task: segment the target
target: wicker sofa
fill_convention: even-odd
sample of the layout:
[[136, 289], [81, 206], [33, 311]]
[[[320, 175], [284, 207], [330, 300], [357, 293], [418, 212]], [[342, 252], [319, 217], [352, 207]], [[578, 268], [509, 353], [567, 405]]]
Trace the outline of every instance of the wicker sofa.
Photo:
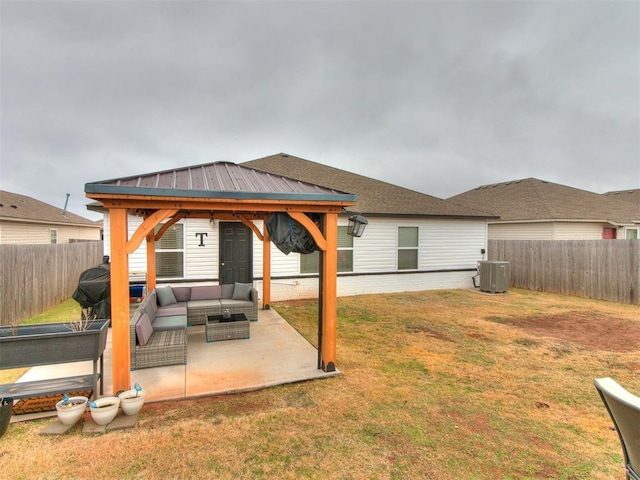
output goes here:
[[231, 313], [244, 313], [248, 320], [257, 321], [258, 309], [258, 291], [250, 284], [237, 284], [206, 286], [169, 286], [159, 287], [150, 292], [139, 305], [130, 322], [130, 357], [131, 369], [145, 368], [176, 364], [187, 364], [187, 326], [204, 324], [206, 315], [215, 315], [227, 310]]
[[176, 309], [166, 309], [158, 307], [155, 291], [150, 293], [142, 302], [130, 320], [130, 365], [132, 370], [136, 369], [178, 364], [186, 364], [187, 358], [187, 323], [186, 308], [183, 312]]
[[206, 315], [218, 315], [227, 309], [231, 314], [238, 313], [244, 313], [248, 320], [255, 322], [258, 318], [258, 291], [250, 284], [236, 283], [211, 286], [171, 287], [175, 294], [176, 298], [186, 302], [187, 312], [187, 321], [189, 325], [204, 325]]

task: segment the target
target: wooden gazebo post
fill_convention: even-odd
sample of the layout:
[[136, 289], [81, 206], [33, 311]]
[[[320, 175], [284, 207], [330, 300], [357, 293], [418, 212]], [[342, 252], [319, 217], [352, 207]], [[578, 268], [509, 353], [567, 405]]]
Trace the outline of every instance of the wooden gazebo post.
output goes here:
[[128, 390], [130, 386], [130, 355], [129, 332], [129, 286], [127, 240], [127, 208], [113, 208], [109, 210], [110, 218], [111, 258], [110, 274], [111, 286], [111, 298], [112, 360], [113, 392], [117, 392], [121, 390]]
[[268, 230], [265, 221], [263, 228], [263, 300], [263, 309], [270, 309], [271, 277], [271, 244]]
[[323, 282], [322, 289], [322, 315], [323, 313], [322, 326], [321, 365], [324, 372], [333, 372], [336, 368], [336, 348], [337, 326], [337, 223], [338, 215], [334, 213], [325, 213], [324, 230], [324, 234], [326, 242], [326, 247], [324, 251], [322, 266], [323, 273], [321, 277]]
[[147, 235], [146, 240], [146, 261], [147, 265], [146, 276], [146, 286], [148, 291], [153, 290], [156, 286], [156, 276], [157, 278], [156, 268], [155, 236], [153, 231]]

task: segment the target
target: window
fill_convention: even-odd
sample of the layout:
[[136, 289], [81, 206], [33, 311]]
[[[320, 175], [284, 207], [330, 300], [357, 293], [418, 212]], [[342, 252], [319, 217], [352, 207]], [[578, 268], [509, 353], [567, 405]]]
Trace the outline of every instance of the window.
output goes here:
[[[174, 224], [166, 230], [161, 239], [155, 243], [156, 251], [156, 272], [157, 278], [182, 278], [184, 275], [184, 255], [183, 224]], [[162, 225], [158, 225], [155, 229], [156, 233], [160, 229]]]
[[637, 240], [638, 238], [638, 229], [633, 228], [630, 228], [626, 229], [626, 239], [632, 239]]
[[338, 227], [338, 249], [337, 253], [338, 259], [338, 272], [353, 272], [353, 237], [347, 234], [348, 226], [343, 227]]
[[53, 244], [57, 244], [57, 230], [55, 229], [50, 229], [50, 243]]
[[398, 256], [397, 258], [398, 270], [418, 269], [418, 227], [398, 227]]
[[[337, 272], [353, 272], [353, 237], [347, 234], [347, 226], [339, 226], [338, 229], [338, 252], [337, 250], [338, 261]], [[314, 252], [311, 254], [300, 255], [300, 274], [315, 274], [319, 272], [319, 252]]]

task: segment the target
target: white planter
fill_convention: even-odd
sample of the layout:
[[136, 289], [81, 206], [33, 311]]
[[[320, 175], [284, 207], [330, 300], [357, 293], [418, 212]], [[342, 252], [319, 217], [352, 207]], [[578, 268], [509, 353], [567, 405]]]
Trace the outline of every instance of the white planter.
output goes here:
[[126, 415], [134, 415], [138, 413], [142, 407], [144, 403], [144, 399], [146, 394], [145, 390], [138, 391], [134, 389], [119, 393], [118, 396], [120, 399], [120, 406]]
[[119, 397], [102, 397], [92, 402], [96, 405], [95, 407], [90, 405], [90, 409], [91, 415], [95, 423], [99, 425], [106, 425], [112, 421], [117, 415], [120, 402]]
[[78, 396], [74, 397], [70, 397], [65, 404], [64, 399], [56, 403], [56, 410], [58, 418], [63, 425], [74, 425], [82, 416], [85, 413], [88, 401], [88, 398], [83, 396]]

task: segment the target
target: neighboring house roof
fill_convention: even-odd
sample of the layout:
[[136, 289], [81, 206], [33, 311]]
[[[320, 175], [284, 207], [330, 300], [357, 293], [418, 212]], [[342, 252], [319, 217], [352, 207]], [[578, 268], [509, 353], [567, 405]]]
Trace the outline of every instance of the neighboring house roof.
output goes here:
[[357, 204], [349, 210], [365, 214], [420, 216], [465, 217], [477, 217], [484, 218], [493, 217], [480, 208], [472, 208], [388, 183], [286, 154], [286, 152], [242, 163], [241, 165], [278, 175], [284, 175], [305, 182], [309, 182], [329, 188], [338, 190], [351, 192], [357, 195]]
[[0, 220], [19, 222], [39, 223], [82, 226], [97, 227], [93, 221], [43, 202], [27, 196], [0, 190]]
[[450, 200], [490, 211], [500, 216], [500, 221], [590, 221], [607, 222], [615, 224], [631, 224], [640, 222], [640, 210], [629, 203], [620, 200], [613, 196], [599, 194], [534, 178], [529, 178], [507, 182], [482, 186], [448, 198]]
[[634, 204], [638, 207], [640, 207], [640, 189], [635, 189], [631, 190], [626, 190], [606, 192], [604, 195], [621, 200], [623, 200]]
[[306, 183], [283, 175], [274, 175], [229, 162], [216, 162], [205, 164], [98, 182], [85, 184], [85, 192], [92, 193], [139, 195], [199, 198], [248, 199], [323, 201], [355, 201], [355, 195], [334, 189], [321, 187], [310, 182]]

